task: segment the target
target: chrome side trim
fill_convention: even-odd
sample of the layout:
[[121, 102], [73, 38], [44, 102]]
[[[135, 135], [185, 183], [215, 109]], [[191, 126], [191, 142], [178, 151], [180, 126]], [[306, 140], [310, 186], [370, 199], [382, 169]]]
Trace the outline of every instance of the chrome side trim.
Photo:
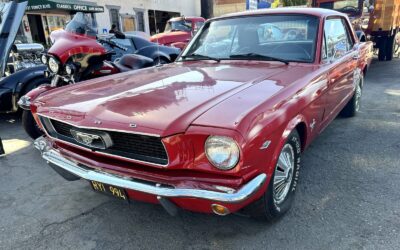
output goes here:
[[164, 187], [156, 183], [154, 185], [140, 182], [138, 182], [127, 176], [122, 176], [95, 169], [88, 169], [80, 167], [77, 162], [68, 159], [52, 148], [51, 147], [46, 139], [41, 137], [35, 141], [34, 146], [42, 153], [42, 157], [49, 163], [53, 164], [77, 176], [87, 180], [101, 182], [107, 184], [162, 197], [173, 198], [196, 198], [210, 200], [227, 203], [236, 203], [241, 202], [249, 198], [261, 188], [266, 181], [267, 175], [263, 173], [257, 176], [239, 189], [232, 193], [228, 193], [212, 191], [200, 189], [192, 189], [178, 188]]
[[272, 141], [268, 140], [264, 142], [260, 148], [260, 150], [267, 149], [269, 146], [271, 142]]

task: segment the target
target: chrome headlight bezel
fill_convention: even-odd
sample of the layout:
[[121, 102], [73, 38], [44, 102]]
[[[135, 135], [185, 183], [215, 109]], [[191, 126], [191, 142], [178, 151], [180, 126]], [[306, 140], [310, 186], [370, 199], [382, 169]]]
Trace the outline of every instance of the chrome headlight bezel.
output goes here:
[[47, 55], [43, 54], [42, 53], [40, 60], [41, 58], [41, 62], [44, 64], [47, 64], [48, 62], [48, 60]]
[[60, 69], [60, 65], [58, 61], [58, 60], [53, 57], [50, 57], [48, 60], [48, 67], [51, 72], [56, 74], [57, 73], [58, 73]]
[[74, 66], [70, 64], [67, 64], [65, 67], [65, 72], [69, 75], [73, 75], [75, 70], [74, 71]]
[[206, 156], [209, 162], [215, 167], [220, 170], [224, 170], [225, 171], [233, 169], [238, 164], [240, 157], [240, 149], [237, 143], [233, 138], [226, 136], [209, 136], [206, 141], [204, 148]]

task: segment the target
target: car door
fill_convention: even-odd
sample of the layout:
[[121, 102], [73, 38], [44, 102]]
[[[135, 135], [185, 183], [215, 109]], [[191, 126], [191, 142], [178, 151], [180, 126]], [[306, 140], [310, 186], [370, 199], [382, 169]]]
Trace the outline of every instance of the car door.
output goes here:
[[324, 28], [325, 50], [325, 62], [329, 65], [328, 78], [328, 84], [326, 112], [326, 119], [329, 120], [333, 119], [338, 114], [352, 92], [354, 77], [354, 73], [357, 63], [357, 51], [353, 49], [354, 45], [354, 41], [346, 21], [343, 17], [335, 17], [333, 18], [329, 18], [325, 20]]
[[0, 77], [4, 75], [5, 70], [9, 56], [11, 48], [13, 44], [23, 17], [27, 5], [27, 1], [13, 1], [5, 3], [0, 2], [0, 73]]

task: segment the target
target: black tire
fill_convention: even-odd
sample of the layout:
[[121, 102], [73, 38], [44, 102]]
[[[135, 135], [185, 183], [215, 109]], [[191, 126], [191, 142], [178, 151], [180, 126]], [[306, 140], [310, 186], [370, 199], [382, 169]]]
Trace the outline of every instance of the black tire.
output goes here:
[[295, 192], [297, 188], [301, 159], [301, 141], [297, 130], [292, 131], [284, 145], [281, 152], [287, 147], [292, 147], [294, 155], [293, 160], [293, 168], [291, 178], [288, 191], [284, 199], [277, 203], [275, 197], [274, 185], [275, 175], [277, 168], [279, 168], [279, 163], [276, 164], [274, 171], [266, 191], [261, 198], [248, 206], [249, 207], [244, 208], [243, 213], [247, 214], [254, 218], [261, 220], [265, 220], [271, 222], [276, 220], [282, 217], [291, 207], [295, 196]]
[[[31, 112], [32, 111], [24, 110], [22, 112], [22, 125], [27, 134], [33, 139], [36, 139], [44, 134], [42, 130], [40, 130], [40, 129], [36, 123]], [[46, 78], [38, 78], [33, 80], [26, 86], [26, 87], [21, 97], [26, 94], [30, 91], [37, 87], [41, 85], [50, 83], [48, 79]]]
[[386, 37], [381, 37], [380, 39], [379, 37], [378, 44], [378, 50], [379, 48], [378, 55], [378, 60], [381, 61], [385, 61], [386, 57], [386, 45], [387, 41]]
[[391, 61], [393, 59], [393, 55], [395, 51], [395, 35], [393, 35], [387, 38], [386, 48], [385, 53], [386, 51], [386, 59], [387, 61]]
[[44, 134], [43, 132], [38, 126], [30, 110], [23, 110], [22, 117], [22, 125], [25, 131], [31, 138], [35, 140], [36, 139]]
[[348, 118], [356, 116], [356, 115], [360, 108], [360, 101], [362, 93], [362, 90], [364, 79], [363, 75], [361, 73], [360, 78], [355, 88], [355, 90], [353, 96], [346, 105], [343, 109], [340, 114], [342, 117], [346, 117]]
[[154, 64], [155, 66], [161, 64], [161, 65], [170, 63], [171, 62], [167, 59], [163, 57], [158, 57], [154, 59]]

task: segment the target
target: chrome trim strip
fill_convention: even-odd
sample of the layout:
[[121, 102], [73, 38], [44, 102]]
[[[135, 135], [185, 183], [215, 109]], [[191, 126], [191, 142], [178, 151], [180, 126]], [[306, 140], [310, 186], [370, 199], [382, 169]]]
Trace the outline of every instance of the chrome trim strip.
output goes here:
[[77, 125], [64, 120], [41, 114], [38, 114], [38, 116], [44, 117], [46, 118], [55, 120], [78, 128], [88, 129], [99, 130], [116, 132], [120, 132], [124, 133], [142, 135], [156, 137], [161, 137], [161, 135], [157, 134], [146, 133], [131, 131], [125, 130], [121, 130], [105, 128], [93, 127], [81, 126], [77, 126]]
[[[161, 142], [167, 155], [167, 163], [165, 164], [159, 164], [135, 159], [108, 153], [97, 151], [94, 152], [105, 156], [109, 156], [114, 157], [118, 159], [127, 160], [134, 163], [145, 164], [151, 166], [163, 167], [164, 168], [168, 167], [169, 163], [169, 155], [164, 143], [161, 139]], [[43, 127], [46, 135], [47, 136], [52, 139], [69, 145], [91, 152], [93, 152], [94, 151], [90, 149], [82, 146], [78, 144], [73, 143], [51, 136], [48, 132], [45, 125], [44, 127], [42, 123]], [[79, 128], [88, 128], [86, 127], [79, 127], [75, 125], [68, 123], [66, 124], [68, 124], [74, 127]], [[49, 120], [54, 119], [49, 117], [43, 115], [39, 115], [39, 116], [44, 117]], [[53, 122], [49, 121], [55, 133], [59, 134], [54, 128], [52, 123]], [[97, 130], [108, 131], [112, 131], [114, 130], [99, 129], [98, 127]], [[56, 119], [55, 120], [62, 122], [67, 123], [66, 122]], [[120, 131], [116, 130], [113, 132], [122, 132], [124, 131]], [[40, 118], [39, 120], [42, 122]], [[140, 135], [144, 135], [146, 134], [142, 134]]]
[[19, 107], [25, 110], [31, 111], [30, 110], [30, 106], [31, 104], [30, 97], [24, 96], [22, 96], [17, 103]]
[[271, 142], [272, 141], [268, 140], [264, 142], [260, 148], [260, 150], [267, 149], [269, 146]]
[[46, 139], [40, 136], [34, 143], [34, 145], [42, 154], [42, 158], [51, 163], [81, 178], [92, 181], [97, 181], [103, 183], [120, 187], [162, 197], [177, 198], [196, 198], [210, 200], [227, 203], [236, 203], [241, 202], [249, 198], [261, 188], [267, 179], [267, 175], [263, 173], [257, 176], [239, 189], [232, 193], [227, 193], [198, 189], [172, 188], [168, 187], [164, 187], [155, 183], [153, 185], [134, 181], [129, 176], [121, 176], [114, 174], [94, 169], [92, 170], [85, 169], [81, 167], [75, 162], [64, 157], [58, 152], [51, 147]]

